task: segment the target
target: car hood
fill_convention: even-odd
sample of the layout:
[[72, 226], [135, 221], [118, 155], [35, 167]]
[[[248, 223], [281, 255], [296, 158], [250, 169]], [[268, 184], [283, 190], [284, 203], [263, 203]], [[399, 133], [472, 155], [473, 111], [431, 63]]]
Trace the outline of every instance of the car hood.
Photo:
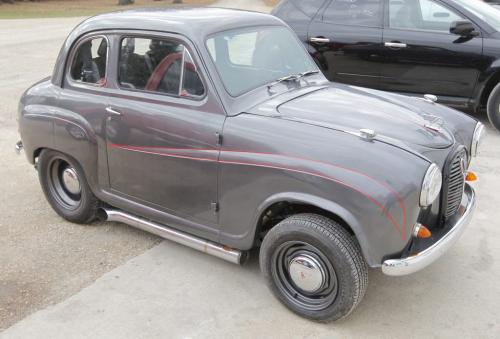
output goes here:
[[453, 135], [443, 119], [435, 113], [439, 105], [426, 102], [420, 98], [409, 97], [375, 90], [351, 86], [334, 84], [290, 99], [276, 106], [280, 117], [329, 128], [357, 133], [361, 129], [369, 129], [375, 131], [376, 135], [396, 139], [407, 144], [411, 144], [434, 148], [446, 148], [454, 143]]

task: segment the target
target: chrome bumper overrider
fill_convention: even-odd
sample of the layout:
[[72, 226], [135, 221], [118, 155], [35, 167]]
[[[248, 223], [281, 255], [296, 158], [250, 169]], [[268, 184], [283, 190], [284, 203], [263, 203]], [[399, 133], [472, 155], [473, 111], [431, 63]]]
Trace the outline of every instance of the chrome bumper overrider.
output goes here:
[[17, 154], [21, 154], [20, 153], [23, 149], [24, 148], [23, 145], [22, 141], [18, 141], [15, 146], [15, 150]]
[[474, 189], [466, 182], [464, 191], [464, 195], [468, 199], [467, 203], [461, 211], [461, 215], [455, 223], [451, 230], [435, 243], [418, 254], [406, 258], [396, 259], [390, 259], [383, 262], [382, 266], [382, 270], [384, 274], [392, 276], [400, 276], [410, 274], [420, 270], [429, 265], [437, 259], [451, 247], [458, 239], [462, 234], [466, 227], [469, 223], [473, 214], [476, 204], [476, 199]]

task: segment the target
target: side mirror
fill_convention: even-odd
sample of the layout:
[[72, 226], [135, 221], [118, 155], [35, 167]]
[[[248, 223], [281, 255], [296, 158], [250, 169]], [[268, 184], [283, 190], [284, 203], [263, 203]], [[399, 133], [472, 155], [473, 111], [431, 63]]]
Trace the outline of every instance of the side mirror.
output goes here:
[[460, 21], [455, 21], [451, 23], [450, 29], [450, 33], [461, 36], [462, 37], [471, 37], [478, 36], [479, 32], [476, 31], [474, 26], [470, 21], [464, 20], [458, 20]]

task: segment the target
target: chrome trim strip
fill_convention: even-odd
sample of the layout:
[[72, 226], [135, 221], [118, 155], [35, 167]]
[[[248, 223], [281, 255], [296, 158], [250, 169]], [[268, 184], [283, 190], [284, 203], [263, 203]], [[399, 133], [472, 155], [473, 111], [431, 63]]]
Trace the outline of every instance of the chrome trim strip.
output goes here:
[[227, 247], [204, 239], [193, 236], [188, 234], [135, 216], [119, 210], [109, 209], [102, 209], [106, 215], [106, 221], [112, 221], [121, 222], [161, 237], [211, 255], [235, 264], [241, 264], [244, 259], [243, 252], [238, 250]]
[[430, 247], [415, 255], [406, 258], [396, 259], [390, 259], [383, 262], [382, 267], [382, 272], [387, 275], [394, 276], [401, 276], [411, 274], [424, 268], [432, 263], [448, 250], [449, 250], [462, 234], [469, 223], [471, 219], [476, 206], [476, 198], [474, 189], [467, 183], [465, 186], [464, 194], [469, 198], [467, 205], [463, 214], [450, 231]]
[[330, 41], [330, 39], [326, 38], [316, 37], [312, 37], [308, 40], [313, 43], [329, 43]]
[[384, 45], [385, 47], [394, 48], [406, 48], [408, 44], [396, 42], [385, 42]]

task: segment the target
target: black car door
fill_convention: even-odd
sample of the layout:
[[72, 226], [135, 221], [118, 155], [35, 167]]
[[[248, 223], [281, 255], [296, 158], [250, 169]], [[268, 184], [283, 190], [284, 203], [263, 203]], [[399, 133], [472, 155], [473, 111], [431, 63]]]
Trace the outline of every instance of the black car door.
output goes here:
[[217, 182], [219, 146], [217, 133], [221, 131], [226, 115], [204, 79], [206, 77], [189, 51], [188, 44], [173, 38], [129, 35], [120, 37], [116, 44], [120, 46], [116, 93], [110, 99], [106, 129], [108, 164], [111, 188], [113, 192], [160, 211], [209, 227], [190, 230], [189, 232], [211, 238], [210, 232], [217, 228], [217, 218], [212, 206], [217, 200]]
[[[441, 102], [447, 102], [456, 104], [465, 103], [472, 94], [480, 71], [482, 55], [482, 40], [481, 36], [464, 38], [450, 33], [450, 27], [453, 21], [467, 20], [462, 14], [438, 0], [386, 0], [386, 22], [383, 34], [384, 42], [384, 65], [382, 69], [381, 89], [392, 91], [423, 94], [427, 93], [439, 96]], [[481, 31], [476, 27], [477, 33]]]
[[383, 0], [333, 0], [326, 3], [322, 11], [317, 14], [310, 24], [308, 37], [309, 41], [309, 50], [312, 55], [329, 80], [362, 86], [379, 88], [380, 67], [382, 63], [382, 49]]

